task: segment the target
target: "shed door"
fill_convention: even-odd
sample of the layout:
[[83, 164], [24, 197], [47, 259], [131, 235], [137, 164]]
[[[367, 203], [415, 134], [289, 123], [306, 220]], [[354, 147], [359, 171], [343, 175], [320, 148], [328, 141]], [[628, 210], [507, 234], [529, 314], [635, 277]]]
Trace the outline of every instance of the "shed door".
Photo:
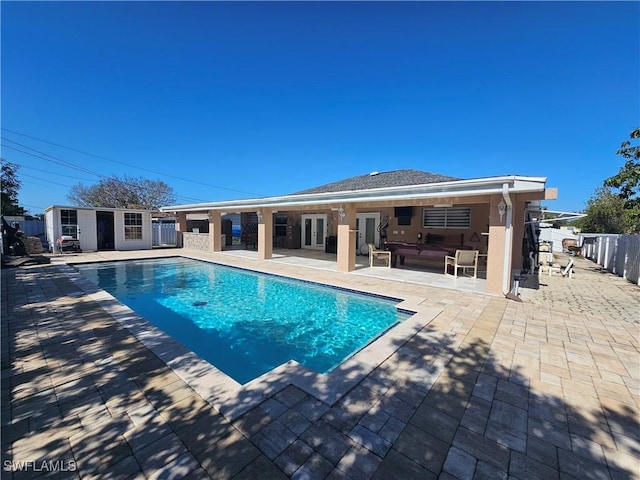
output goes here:
[[97, 251], [106, 250], [115, 250], [114, 217], [114, 212], [97, 211], [96, 213], [97, 227]]

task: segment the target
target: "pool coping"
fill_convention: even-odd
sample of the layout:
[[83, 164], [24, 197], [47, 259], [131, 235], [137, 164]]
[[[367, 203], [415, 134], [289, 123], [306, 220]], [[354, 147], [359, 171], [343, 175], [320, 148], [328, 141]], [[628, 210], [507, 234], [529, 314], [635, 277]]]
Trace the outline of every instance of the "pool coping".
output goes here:
[[[412, 316], [390, 328], [366, 346], [355, 353], [327, 374], [316, 373], [293, 360], [288, 361], [244, 385], [239, 383], [133, 311], [110, 294], [94, 284], [70, 265], [58, 263], [57, 268], [62, 272], [85, 294], [125, 328], [192, 388], [226, 417], [233, 421], [288, 385], [294, 385], [330, 406], [336, 403], [354, 387], [392, 355], [408, 340], [427, 325], [442, 312], [441, 308], [426, 307], [419, 304], [425, 299], [407, 296], [397, 305], [398, 309], [415, 312]], [[435, 383], [437, 374], [428, 380]], [[366, 291], [352, 290], [369, 296]]]

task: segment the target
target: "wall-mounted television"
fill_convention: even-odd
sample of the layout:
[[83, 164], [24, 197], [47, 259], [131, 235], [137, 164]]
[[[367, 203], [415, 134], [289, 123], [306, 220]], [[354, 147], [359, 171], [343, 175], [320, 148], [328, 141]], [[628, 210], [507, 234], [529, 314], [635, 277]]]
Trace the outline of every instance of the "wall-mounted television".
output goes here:
[[395, 207], [395, 217], [399, 218], [400, 217], [412, 217], [413, 215], [413, 207], [409, 206], [407, 207]]
[[413, 207], [409, 206], [410, 207], [396, 207], [394, 212], [398, 222], [398, 225], [411, 225], [411, 220], [413, 213]]

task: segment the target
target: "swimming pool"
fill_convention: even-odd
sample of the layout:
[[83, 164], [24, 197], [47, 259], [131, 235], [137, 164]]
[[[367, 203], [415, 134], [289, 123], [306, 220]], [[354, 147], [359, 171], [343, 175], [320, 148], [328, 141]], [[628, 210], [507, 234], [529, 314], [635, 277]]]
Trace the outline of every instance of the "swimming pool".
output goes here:
[[180, 257], [161, 259], [83, 264], [74, 266], [91, 281], [241, 384], [245, 383], [292, 359], [319, 373], [326, 373], [396, 324], [414, 313], [397, 309], [396, 305], [400, 300], [367, 295], [347, 290]]

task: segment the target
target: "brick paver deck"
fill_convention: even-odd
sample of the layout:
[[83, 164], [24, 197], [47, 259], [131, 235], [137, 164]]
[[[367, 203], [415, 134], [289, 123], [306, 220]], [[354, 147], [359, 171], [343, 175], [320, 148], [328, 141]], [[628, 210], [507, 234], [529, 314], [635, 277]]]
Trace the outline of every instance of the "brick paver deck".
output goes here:
[[122, 326], [107, 314], [54, 265], [2, 270], [2, 478], [72, 478], [371, 479], [554, 479], [640, 479], [640, 434], [638, 425], [640, 377], [640, 288], [599, 270], [589, 261], [577, 258], [575, 278], [543, 277], [539, 290], [522, 289], [523, 303], [479, 295], [438, 294], [437, 288], [425, 292], [425, 300], [443, 311], [333, 405], [324, 403], [293, 385], [286, 386], [232, 421], [222, 415]]

